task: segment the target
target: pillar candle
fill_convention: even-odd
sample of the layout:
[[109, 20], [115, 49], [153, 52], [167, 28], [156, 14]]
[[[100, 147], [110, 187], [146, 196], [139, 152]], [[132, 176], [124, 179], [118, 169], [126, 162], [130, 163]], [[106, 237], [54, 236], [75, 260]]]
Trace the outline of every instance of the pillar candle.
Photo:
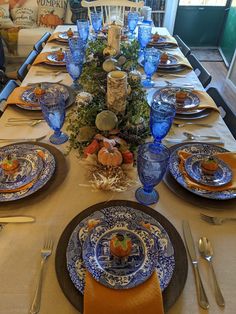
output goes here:
[[111, 24], [108, 29], [108, 46], [110, 46], [115, 49], [117, 54], [120, 52], [120, 48], [121, 32], [121, 26], [113, 24]]
[[122, 115], [125, 111], [126, 107], [126, 99], [128, 91], [127, 77], [127, 73], [123, 71], [113, 71], [109, 73], [108, 72], [107, 83], [107, 108], [117, 114], [121, 113]]

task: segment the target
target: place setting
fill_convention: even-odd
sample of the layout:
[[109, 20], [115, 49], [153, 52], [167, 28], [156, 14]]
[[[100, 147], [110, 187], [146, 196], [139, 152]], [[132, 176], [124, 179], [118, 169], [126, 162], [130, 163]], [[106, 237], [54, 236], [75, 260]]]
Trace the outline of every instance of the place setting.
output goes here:
[[66, 65], [65, 58], [65, 52], [66, 50], [62, 48], [60, 48], [56, 50], [51, 52], [41, 52], [36, 58], [33, 64], [33, 65], [37, 65], [41, 64], [49, 66], [62, 67], [63, 67]]

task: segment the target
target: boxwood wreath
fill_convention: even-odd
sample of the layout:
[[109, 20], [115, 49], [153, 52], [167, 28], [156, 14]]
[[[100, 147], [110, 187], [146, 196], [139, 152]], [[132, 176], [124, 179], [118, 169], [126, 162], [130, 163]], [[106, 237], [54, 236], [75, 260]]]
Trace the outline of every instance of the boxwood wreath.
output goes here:
[[[86, 62], [79, 80], [84, 92], [78, 93], [76, 97], [76, 106], [70, 113], [68, 117], [68, 125], [67, 129], [70, 135], [69, 142], [70, 140], [69, 150], [74, 149], [78, 150], [80, 157], [84, 156], [83, 161], [88, 168], [88, 178], [93, 187], [99, 189], [115, 191], [124, 191], [133, 183], [132, 176], [132, 172], [134, 160], [134, 154], [138, 146], [143, 143], [149, 135], [149, 106], [146, 99], [146, 93], [142, 88], [140, 82], [140, 77], [134, 69], [137, 65], [139, 46], [138, 42], [135, 40], [130, 43], [126, 42], [122, 42], [119, 56], [115, 57], [111, 56], [114, 52], [111, 47], [107, 47], [105, 40], [99, 39], [89, 43], [86, 52]], [[128, 83], [130, 87], [130, 92], [127, 97], [126, 110], [125, 114], [120, 114], [116, 115], [107, 108], [106, 103], [107, 73], [117, 68], [119, 68], [128, 73]]]

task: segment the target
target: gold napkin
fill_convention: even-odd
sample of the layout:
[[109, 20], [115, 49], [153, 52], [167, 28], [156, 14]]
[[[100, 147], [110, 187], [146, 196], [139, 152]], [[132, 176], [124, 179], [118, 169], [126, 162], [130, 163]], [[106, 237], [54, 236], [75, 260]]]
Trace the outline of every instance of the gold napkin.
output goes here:
[[33, 64], [34, 65], [40, 64], [41, 63], [45, 63], [45, 62], [49, 64], [55, 65], [55, 64], [59, 65], [63, 65], [61, 66], [65, 65], [65, 62], [64, 61], [60, 62], [54, 62], [47, 59], [47, 56], [51, 54], [53, 54], [53, 52], [42, 52], [44, 53], [40, 53], [36, 58]]
[[162, 46], [160, 45], [164, 45], [163, 46], [167, 44], [172, 45], [174, 46], [172, 47], [178, 47], [178, 43], [177, 42], [173, 36], [165, 35], [160, 35], [159, 33], [160, 37], [167, 39], [165, 41], [158, 43], [158, 41], [153, 40], [149, 43], [152, 44], [156, 45], [155, 44]]
[[25, 86], [23, 87], [19, 87], [15, 88], [8, 98], [7, 101], [7, 105], [13, 105], [17, 104], [25, 106], [30, 106], [30, 107], [34, 106], [33, 104], [23, 101], [21, 95], [22, 97], [23, 92], [30, 88], [29, 86]]
[[86, 272], [85, 282], [84, 305], [84, 314], [164, 314], [163, 303], [162, 298], [162, 294], [160, 289], [159, 280], [156, 272], [154, 272], [150, 278], [142, 284], [136, 287], [130, 289], [126, 289], [120, 290], [111, 289], [102, 285], [95, 280], [89, 272]]
[[172, 55], [176, 58], [177, 58], [179, 66], [180, 65], [182, 65], [192, 70], [193, 70], [193, 69], [187, 58], [183, 57], [179, 55]]
[[186, 159], [192, 155], [192, 154], [182, 151], [178, 151], [178, 155], [180, 159], [179, 167], [180, 171], [183, 175], [186, 183], [190, 188], [198, 188], [203, 189], [209, 191], [223, 191], [232, 189], [236, 189], [236, 153], [234, 152], [217, 153], [215, 156], [224, 161], [231, 169], [233, 174], [232, 179], [229, 183], [223, 186], [216, 187], [214, 186], [209, 186], [203, 185], [197, 182], [196, 182], [189, 177], [185, 169], [185, 163]]
[[197, 109], [208, 109], [206, 108], [212, 109], [220, 113], [219, 109], [218, 108], [212, 98], [204, 91], [202, 91], [194, 90], [193, 93], [197, 95], [199, 97], [200, 101], [200, 103]]

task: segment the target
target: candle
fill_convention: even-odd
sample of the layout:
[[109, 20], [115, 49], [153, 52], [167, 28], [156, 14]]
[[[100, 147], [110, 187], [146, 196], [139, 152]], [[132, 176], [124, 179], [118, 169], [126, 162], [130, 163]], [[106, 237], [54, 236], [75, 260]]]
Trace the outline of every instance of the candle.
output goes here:
[[109, 73], [108, 72], [107, 83], [107, 108], [117, 114], [121, 113], [122, 115], [125, 111], [126, 107], [126, 98], [128, 93], [127, 74], [126, 72], [122, 71], [113, 71]]
[[120, 48], [121, 30], [121, 26], [113, 24], [109, 26], [108, 31], [108, 46], [110, 46], [115, 49], [117, 54], [120, 52]]

